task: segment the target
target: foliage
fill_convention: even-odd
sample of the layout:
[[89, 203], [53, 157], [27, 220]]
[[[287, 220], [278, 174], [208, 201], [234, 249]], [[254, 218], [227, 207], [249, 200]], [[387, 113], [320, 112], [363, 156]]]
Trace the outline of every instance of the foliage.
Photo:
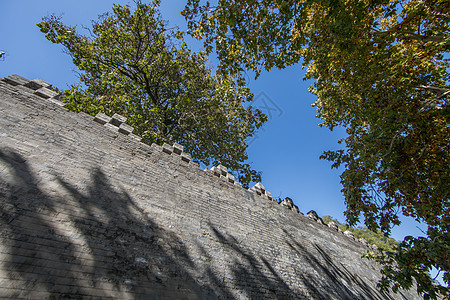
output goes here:
[[335, 219], [330, 216], [325, 216], [322, 218], [325, 225], [332, 221], [336, 223], [339, 228], [344, 232], [348, 230], [352, 232], [356, 238], [364, 238], [369, 244], [376, 245], [379, 250], [387, 252], [397, 252], [399, 243], [395, 239], [388, 237], [379, 230], [376, 232], [369, 230], [367, 226], [361, 226], [355, 227], [344, 224]]
[[122, 114], [128, 118], [127, 122], [135, 128], [135, 133], [143, 138], [144, 143], [157, 144], [178, 142], [183, 145], [196, 161], [206, 165], [222, 163], [236, 173], [240, 182], [246, 187], [250, 181], [260, 182], [260, 174], [252, 169], [244, 161], [248, 158], [246, 152], [247, 145], [245, 141], [267, 120], [266, 116], [261, 112], [250, 107], [244, 109], [243, 103], [251, 101], [253, 96], [240, 78], [213, 74], [207, 66], [207, 57], [203, 52], [193, 53], [181, 40], [182, 34], [166, 28], [157, 11], [158, 0], [151, 4], [143, 4], [136, 0], [136, 8], [133, 12], [128, 6], [114, 5], [111, 13], [101, 16], [98, 21], [93, 23], [89, 36], [83, 36], [75, 28], [63, 24], [60, 19], [54, 16], [45, 18], [37, 25], [51, 42], [63, 45], [80, 71], [80, 83], [63, 93], [63, 99], [70, 110], [83, 111], [93, 115], [98, 112]]
[[[246, 69], [254, 70], [258, 74], [263, 69], [282, 68], [302, 61], [307, 70], [306, 78], [316, 79], [310, 91], [318, 97], [314, 105], [325, 126], [332, 130], [336, 126], [344, 126], [349, 134], [343, 141], [346, 149], [325, 152], [321, 157], [333, 162], [333, 167], [345, 167], [341, 177], [347, 208], [345, 214], [350, 224], [355, 225], [362, 216], [369, 230], [389, 234], [392, 227], [400, 224], [398, 214], [402, 213], [428, 225], [426, 237], [408, 237], [400, 243], [400, 250], [387, 258], [378, 259], [385, 267], [381, 288], [397, 291], [399, 286], [407, 289], [415, 278], [419, 292], [426, 297], [435, 297], [440, 292], [446, 295], [450, 293], [450, 207], [449, 202], [450, 170], [450, 125], [448, 54], [450, 47], [450, 2], [443, 0], [263, 0], [219, 1], [218, 5], [203, 4], [198, 0], [190, 0], [184, 11], [192, 36], [204, 39], [207, 51], [217, 50], [223, 72], [240, 72]], [[434, 284], [427, 273], [433, 267], [444, 272], [446, 286]]]

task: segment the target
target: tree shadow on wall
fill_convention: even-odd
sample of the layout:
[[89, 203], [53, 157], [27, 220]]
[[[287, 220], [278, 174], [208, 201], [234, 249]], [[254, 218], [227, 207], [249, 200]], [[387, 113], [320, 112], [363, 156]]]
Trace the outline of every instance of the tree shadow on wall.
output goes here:
[[301, 291], [293, 291], [289, 286], [279, 275], [267, 260], [261, 256], [256, 256], [248, 249], [240, 245], [238, 241], [230, 234], [220, 232], [215, 226], [209, 224], [210, 228], [220, 245], [226, 249], [229, 255], [234, 260], [228, 265], [231, 269], [231, 277], [227, 280], [233, 280], [232, 284], [242, 293], [240, 298], [251, 299], [285, 299], [307, 299], [305, 295], [299, 294]]
[[[316, 299], [351, 299], [390, 300], [395, 299], [387, 294], [381, 294], [376, 290], [365, 282], [356, 274], [352, 274], [343, 264], [334, 262], [332, 258], [322, 247], [315, 243], [312, 243], [316, 253], [311, 253], [305, 246], [301, 244], [289, 233], [283, 229], [287, 238], [286, 242], [291, 249], [300, 256], [305, 263], [313, 267], [320, 276], [312, 276], [298, 269], [297, 275], [308, 289], [313, 292]], [[407, 299], [401, 292], [399, 295]]]
[[75, 187], [57, 177], [55, 182], [69, 194], [63, 199], [47, 195], [40, 189], [40, 178], [35, 176], [24, 158], [12, 150], [0, 150], [0, 171], [8, 176], [0, 179], [0, 191], [1, 209], [0, 214], [3, 248], [3, 267], [10, 285], [0, 287], [0, 296], [11, 298], [27, 297], [33, 298], [75, 299], [90, 296], [97, 298], [158, 299], [199, 299], [218, 298], [208, 286], [199, 286], [189, 273], [193, 266], [184, 244], [174, 233], [159, 227], [137, 206], [126, 192], [115, 190], [100, 169], [93, 170], [87, 193], [83, 194]]
[[[231, 270], [231, 278], [224, 280], [233, 280], [232, 285], [236, 287], [245, 299], [261, 299], [261, 294], [266, 299], [352, 299], [363, 299], [378, 300], [393, 299], [390, 295], [381, 294], [357, 275], [352, 273], [342, 264], [334, 262], [324, 249], [317, 244], [312, 244], [314, 250], [309, 250], [289, 233], [283, 229], [287, 244], [302, 262], [302, 266], [294, 266], [294, 276], [288, 280], [293, 282], [289, 284], [279, 275], [280, 269], [275, 270], [272, 264], [275, 263], [269, 257], [255, 256], [236, 239], [230, 234], [222, 232], [213, 225], [208, 224], [216, 239], [225, 250], [232, 261], [227, 264]], [[223, 286], [222, 280], [216, 279], [212, 284], [212, 288], [217, 291]], [[210, 278], [215, 278], [214, 273], [209, 266], [206, 272]], [[202, 253], [207, 259], [214, 260], [204, 249]], [[293, 290], [291, 286], [303, 287], [303, 290]], [[220, 294], [226, 294], [228, 291], [220, 291]], [[229, 292], [227, 298], [233, 298]], [[401, 293], [399, 295], [406, 299]]]
[[[325, 251], [316, 244], [313, 254], [285, 231], [286, 242], [305, 264], [316, 270], [319, 275], [315, 276], [299, 268], [293, 279], [302, 283], [288, 284], [273, 267], [270, 257], [257, 256], [241, 244], [231, 235], [220, 231], [213, 225], [209, 224], [215, 243], [226, 253], [231, 261], [225, 262], [230, 271], [229, 278], [223, 278], [224, 270], [213, 269], [213, 265], [206, 262], [200, 266], [191, 261], [186, 244], [173, 232], [159, 226], [137, 205], [126, 191], [113, 186], [101, 169], [92, 169], [88, 187], [76, 187], [57, 175], [49, 188], [43, 189], [41, 179], [22, 156], [12, 150], [0, 149], [0, 219], [2, 272], [0, 272], [0, 298], [66, 299], [99, 298], [132, 299], [225, 299], [241, 298], [258, 299], [264, 298], [279, 299], [380, 299], [379, 294], [344, 268], [341, 264], [337, 265]], [[214, 246], [207, 249], [198, 242], [198, 248], [206, 261], [214, 261]], [[293, 285], [307, 289], [310, 295], [292, 289]], [[345, 284], [358, 287], [359, 294]], [[50, 192], [51, 188], [58, 191], [58, 196]]]

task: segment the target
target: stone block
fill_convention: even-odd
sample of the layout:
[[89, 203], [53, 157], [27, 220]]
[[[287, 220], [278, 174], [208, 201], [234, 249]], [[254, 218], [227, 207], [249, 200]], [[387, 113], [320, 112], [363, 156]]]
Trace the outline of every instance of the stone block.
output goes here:
[[94, 118], [94, 122], [95, 121], [101, 124], [102, 125], [106, 124], [104, 123], [109, 123], [111, 119], [110, 117], [104, 114], [99, 112]]
[[328, 226], [329, 227], [334, 230], [337, 231], [338, 231], [338, 225], [333, 221], [332, 221], [327, 224]]
[[242, 187], [242, 184], [239, 182], [235, 181], [234, 184], [235, 185]]
[[66, 106], [66, 104], [58, 100], [52, 98], [48, 98], [50, 99], [46, 99], [50, 102], [54, 104], [59, 106], [64, 107]]
[[104, 126], [113, 131], [116, 132], [118, 131], [118, 127], [117, 127], [110, 123], [105, 123]]
[[250, 190], [257, 193], [259, 195], [266, 195], [266, 191], [264, 186], [260, 183], [258, 183], [253, 186], [253, 187], [248, 190]]
[[161, 152], [163, 151], [163, 147], [158, 145], [154, 143], [152, 143], [150, 147], [157, 151], [157, 152]]
[[214, 172], [210, 169], [206, 168], [202, 171], [206, 172], [209, 176], [213, 176], [214, 174]]
[[181, 159], [186, 162], [189, 162], [191, 160], [191, 156], [188, 154], [184, 152], [182, 152], [181, 155]]
[[170, 155], [171, 154], [173, 153], [173, 146], [170, 145], [166, 143], [164, 143], [162, 147], [162, 151]]
[[23, 85], [30, 88], [34, 90], [37, 90], [41, 88], [45, 88], [49, 89], [53, 86], [52, 85], [45, 81], [41, 79], [35, 79], [30, 81]]
[[369, 243], [364, 238], [360, 238], [359, 241], [361, 243], [365, 246], [368, 247], [369, 245]]
[[262, 184], [258, 182], [259, 183], [256, 183], [254, 187], [260, 190], [262, 194], [263, 193], [264, 195], [265, 191], [265, 188], [263, 184], [262, 186]]
[[354, 240], [355, 238], [354, 234], [350, 231], [348, 230], [344, 232], [344, 235]]
[[228, 172], [227, 168], [224, 166], [220, 164], [216, 167], [220, 170], [221, 174], [221, 175], [226, 176], [226, 175]]
[[120, 124], [118, 131], [123, 134], [128, 135], [132, 133], [134, 129], [133, 127], [125, 123], [121, 123], [123, 124]]
[[176, 154], [181, 155], [182, 151], [183, 153], [184, 148], [183, 146], [177, 143], [174, 143], [173, 146], [173, 152]]
[[234, 175], [230, 174], [232, 173], [227, 173], [226, 176], [227, 180], [231, 183], [234, 183], [235, 179]]
[[253, 190], [257, 193], [256, 194], [260, 196], [263, 195], [260, 190], [255, 189]]
[[[154, 148], [150, 145], [143, 143], [139, 143], [137, 148], [138, 150], [139, 151], [143, 153], [150, 154], [154, 152]], [[130, 134], [129, 137], [131, 136], [134, 140], [134, 137], [132, 137], [133, 134]], [[141, 138], [139, 137], [138, 137], [139, 139]], [[136, 141], [138, 141], [137, 139]], [[158, 152], [160, 152], [159, 150]]]
[[315, 221], [316, 221], [320, 218], [319, 217], [315, 211], [313, 210], [312, 210], [307, 213], [307, 217]]
[[221, 176], [221, 172], [219, 168], [214, 166], [211, 168], [211, 170], [215, 176], [219, 177]]
[[127, 135], [134, 139], [138, 141], [139, 143], [142, 139], [142, 138], [134, 134], [130, 133], [131, 134]]
[[35, 91], [34, 94], [45, 99], [52, 98], [54, 98], [58, 96], [58, 93], [52, 90], [42, 87]]
[[23, 93], [28, 95], [29, 93], [30, 95], [34, 94], [34, 91], [31, 89], [22, 85], [18, 85], [14, 87], [16, 88], [16, 89]]
[[123, 123], [125, 123], [127, 119], [127, 118], [121, 115], [115, 113], [111, 118], [110, 123], [118, 127]]
[[16, 74], [12, 74], [14, 75], [10, 75], [2, 79], [4, 81], [14, 86], [20, 85], [24, 85], [28, 83], [30, 80], [27, 79]]

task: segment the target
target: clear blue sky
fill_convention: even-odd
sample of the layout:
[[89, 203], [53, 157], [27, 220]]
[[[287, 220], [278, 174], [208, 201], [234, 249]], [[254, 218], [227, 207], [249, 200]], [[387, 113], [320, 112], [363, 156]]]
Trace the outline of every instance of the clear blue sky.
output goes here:
[[[264, 186], [276, 197], [290, 197], [304, 214], [313, 209], [321, 216], [330, 215], [343, 222], [345, 206], [342, 194], [339, 176], [342, 170], [332, 170], [328, 161], [319, 160], [322, 151], [339, 148], [336, 142], [345, 134], [342, 129], [331, 132], [327, 129], [318, 127], [320, 120], [315, 117], [315, 109], [310, 106], [315, 100], [315, 96], [308, 93], [307, 89], [311, 83], [302, 80], [303, 72], [300, 65], [280, 71], [277, 70], [265, 73], [257, 80], [251, 80], [250, 87], [256, 96], [254, 105], [270, 115], [269, 120], [251, 143], [248, 150], [249, 160], [255, 169], [262, 171]], [[43, 0], [39, 1], [29, 0], [0, 0], [0, 50], [7, 52], [4, 61], [0, 61], [0, 77], [17, 74], [30, 79], [40, 78], [62, 89], [77, 81], [77, 76], [70, 58], [59, 45], [55, 45], [46, 40], [36, 25], [43, 17], [51, 14], [62, 15], [64, 24], [90, 26], [90, 20], [97, 19], [98, 15], [110, 10], [113, 3], [126, 4], [130, 1], [82, 0]], [[169, 21], [169, 26], [178, 25], [181, 29], [185, 29], [185, 22], [180, 13], [186, 2], [182, 0], [163, 0], [161, 11], [163, 18]], [[412, 222], [408, 221], [393, 231], [393, 237], [400, 241], [406, 235], [423, 235]], [[193, 43], [193, 48], [198, 49], [200, 43]]]

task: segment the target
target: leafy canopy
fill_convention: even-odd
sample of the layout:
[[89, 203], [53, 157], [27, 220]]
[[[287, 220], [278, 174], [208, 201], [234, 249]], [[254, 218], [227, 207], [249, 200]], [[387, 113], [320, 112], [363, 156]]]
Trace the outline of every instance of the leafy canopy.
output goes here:
[[[203, 38], [207, 51], [217, 50], [223, 72], [235, 73], [250, 69], [259, 74], [263, 69], [282, 68], [302, 61], [307, 70], [306, 77], [314, 79], [315, 83], [309, 90], [317, 96], [317, 115], [324, 121], [321, 125], [332, 129], [336, 126], [345, 126], [348, 136], [341, 142], [346, 145], [342, 150], [325, 152], [321, 157], [333, 162], [333, 167], [344, 167], [341, 177], [347, 208], [345, 213], [350, 225], [356, 224], [362, 216], [367, 227], [375, 232], [379, 230], [388, 235], [392, 227], [400, 224], [398, 214], [402, 213], [428, 225], [426, 237], [407, 237], [400, 243], [399, 252], [377, 258], [385, 267], [381, 286], [383, 290], [411, 287], [415, 278], [418, 290], [425, 297], [434, 298], [439, 292], [445, 295], [450, 294], [450, 208], [449, 201], [450, 173], [449, 66], [448, 53], [450, 49], [450, 2], [445, 0], [260, 0], [219, 1], [216, 6], [196, 0], [189, 0], [183, 13], [193, 36]], [[447, 286], [435, 284], [427, 274], [432, 267], [444, 272], [444, 281]]]
[[267, 119], [263, 113], [250, 107], [244, 108], [243, 103], [252, 101], [253, 97], [240, 78], [215, 74], [207, 66], [207, 58], [205, 54], [192, 52], [182, 40], [182, 34], [166, 28], [157, 11], [158, 1], [148, 5], [136, 0], [136, 7], [133, 12], [128, 6], [114, 5], [111, 13], [104, 14], [97, 22], [93, 22], [90, 36], [84, 36], [73, 27], [65, 25], [55, 16], [45, 18], [37, 25], [51, 43], [62, 44], [80, 71], [79, 77], [80, 83], [63, 93], [63, 99], [70, 110], [83, 111], [93, 115], [99, 112], [110, 114], [116, 113], [126, 116], [129, 124], [135, 128], [135, 133], [143, 138], [143, 142], [160, 144], [177, 142], [185, 146], [187, 152], [191, 154], [193, 159], [206, 165], [222, 163], [236, 173], [240, 182], [246, 187], [250, 181], [260, 182], [260, 174], [247, 165], [246, 141]]

